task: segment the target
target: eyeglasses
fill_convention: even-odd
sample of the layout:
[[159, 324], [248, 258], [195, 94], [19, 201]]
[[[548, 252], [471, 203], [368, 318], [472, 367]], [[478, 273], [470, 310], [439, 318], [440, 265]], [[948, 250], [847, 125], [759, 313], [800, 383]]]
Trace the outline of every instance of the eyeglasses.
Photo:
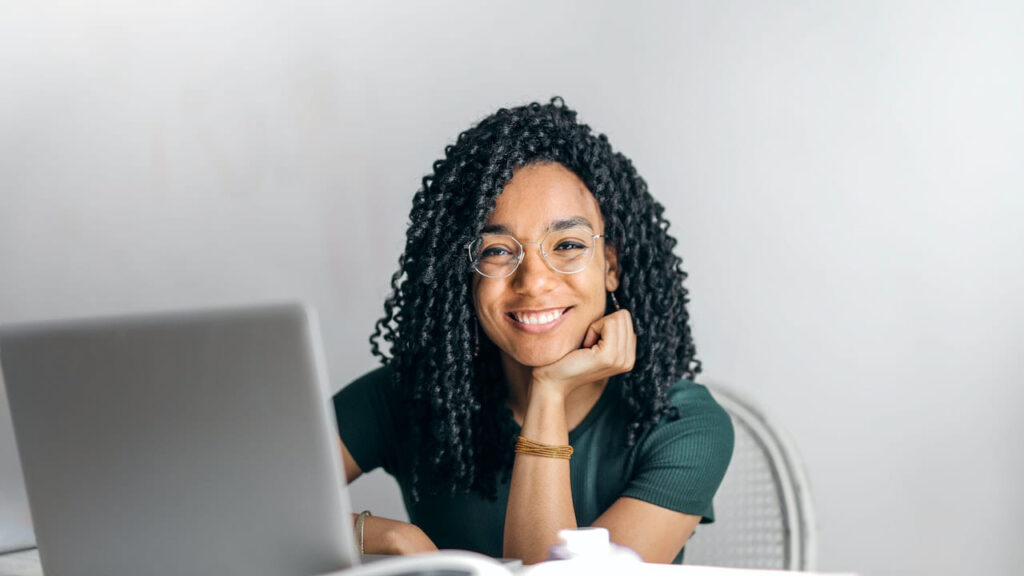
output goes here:
[[524, 245], [539, 244], [542, 258], [553, 271], [564, 274], [574, 274], [584, 270], [593, 258], [597, 239], [604, 238], [602, 234], [595, 234], [589, 229], [577, 227], [550, 231], [540, 242], [521, 242], [509, 235], [485, 234], [466, 245], [473, 270], [488, 278], [501, 279], [512, 275], [517, 269], [525, 256]]

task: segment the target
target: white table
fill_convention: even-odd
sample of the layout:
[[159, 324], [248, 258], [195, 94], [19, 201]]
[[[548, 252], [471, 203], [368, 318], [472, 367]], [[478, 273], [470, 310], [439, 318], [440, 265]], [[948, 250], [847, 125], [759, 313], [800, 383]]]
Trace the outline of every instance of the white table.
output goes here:
[[[634, 576], [790, 576], [793, 572], [705, 567], [682, 565], [639, 564], [635, 570], [631, 571]], [[29, 550], [0, 556], [0, 576], [42, 576], [42, 570], [37, 550]], [[580, 571], [566, 570], [569, 566], [565, 563], [545, 563], [523, 568], [510, 572], [506, 570], [501, 571], [510, 575], [527, 576], [574, 576]], [[804, 576], [813, 576], [814, 573], [800, 573]], [[837, 574], [831, 574], [828, 576], [844, 576]]]

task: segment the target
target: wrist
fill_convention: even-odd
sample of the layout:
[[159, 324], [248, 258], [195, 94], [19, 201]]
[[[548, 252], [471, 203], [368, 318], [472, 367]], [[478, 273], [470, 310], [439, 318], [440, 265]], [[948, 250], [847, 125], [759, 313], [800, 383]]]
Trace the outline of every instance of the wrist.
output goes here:
[[410, 524], [403, 523], [390, 530], [386, 536], [388, 550], [393, 554], [413, 554], [426, 552], [436, 550], [436, 547], [425, 533], [417, 526]]
[[406, 541], [408, 539], [404, 532], [406, 528], [405, 526], [392, 526], [381, 535], [381, 549], [384, 554], [403, 554], [407, 547]]
[[557, 407], [564, 406], [566, 398], [565, 386], [559, 383], [536, 376], [531, 379], [528, 402], [529, 405], [537, 405]]
[[552, 445], [562, 445], [567, 444], [568, 433], [565, 407], [566, 402], [564, 393], [556, 387], [547, 385], [541, 382], [532, 383], [521, 431], [521, 435], [529, 440]]
[[355, 522], [355, 530], [358, 543], [358, 547], [360, 555], [365, 554], [365, 520], [373, 515], [367, 510], [365, 510], [357, 515]]

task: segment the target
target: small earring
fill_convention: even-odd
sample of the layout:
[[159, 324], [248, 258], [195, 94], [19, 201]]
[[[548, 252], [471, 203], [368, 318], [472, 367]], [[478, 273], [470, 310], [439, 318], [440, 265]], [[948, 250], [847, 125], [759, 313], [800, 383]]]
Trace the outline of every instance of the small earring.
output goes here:
[[474, 325], [474, 348], [473, 357], [476, 358], [479, 356], [479, 342], [478, 327], [478, 323], [475, 317], [473, 321]]
[[621, 309], [620, 305], [616, 297], [614, 292], [609, 292], [613, 304], [616, 310], [617, 311]]

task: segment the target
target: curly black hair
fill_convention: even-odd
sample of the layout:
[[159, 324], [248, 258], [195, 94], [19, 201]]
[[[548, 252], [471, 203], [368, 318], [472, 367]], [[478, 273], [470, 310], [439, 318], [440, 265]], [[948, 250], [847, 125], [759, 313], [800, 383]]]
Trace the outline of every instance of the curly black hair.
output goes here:
[[629, 159], [612, 149], [605, 134], [594, 134], [559, 97], [546, 104], [536, 103], [500, 110], [459, 135], [455, 143], [444, 148], [445, 157], [433, 162], [433, 173], [422, 178], [422, 188], [414, 195], [405, 248], [391, 282], [392, 292], [370, 338], [372, 353], [392, 368], [408, 417], [409, 433], [416, 459], [412, 466], [412, 496], [417, 499], [419, 488], [452, 493], [474, 491], [493, 500], [498, 479], [508, 481], [514, 454], [513, 419], [506, 405], [508, 394], [497, 348], [477, 328], [471, 292], [471, 265], [464, 246], [478, 236], [503, 189], [517, 168], [536, 163], [558, 163], [575, 173], [595, 196], [606, 224], [606, 242], [616, 247], [620, 269], [619, 302], [632, 313], [637, 341], [635, 369], [616, 378], [631, 419], [625, 434], [630, 444], [667, 413], [672, 414], [664, 390], [683, 376], [692, 379], [700, 372], [686, 307], [688, 300], [680, 258], [672, 253], [677, 241], [668, 233], [669, 223]]

